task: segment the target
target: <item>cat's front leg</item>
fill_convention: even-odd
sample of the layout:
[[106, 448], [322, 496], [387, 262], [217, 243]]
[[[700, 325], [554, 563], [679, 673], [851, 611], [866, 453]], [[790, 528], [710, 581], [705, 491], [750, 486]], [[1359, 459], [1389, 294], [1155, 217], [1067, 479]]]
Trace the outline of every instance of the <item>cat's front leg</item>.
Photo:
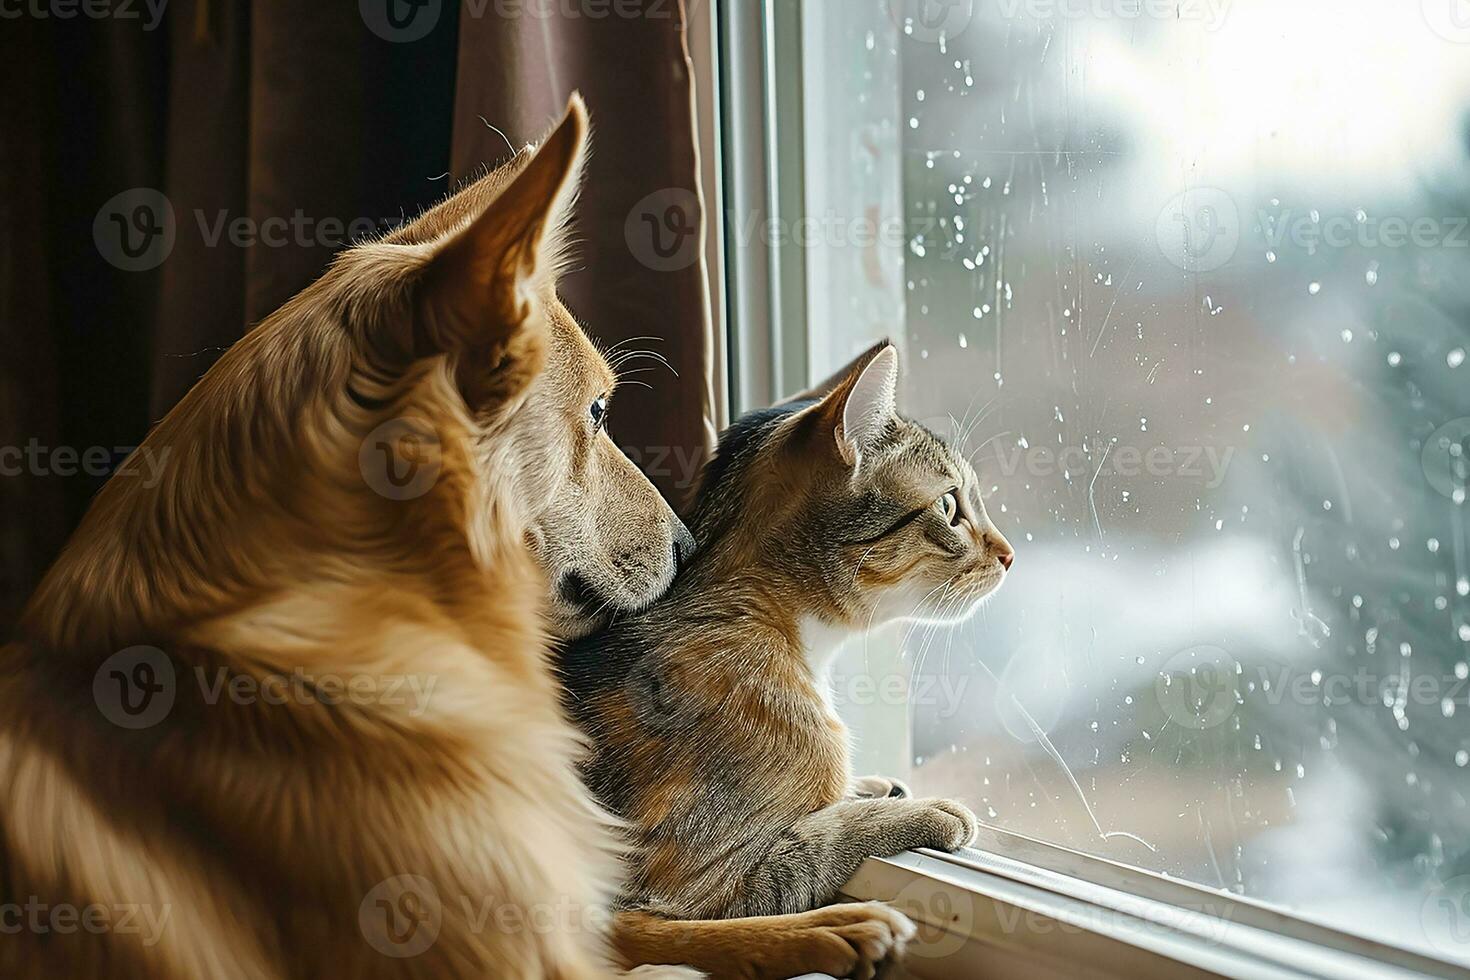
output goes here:
[[725, 915], [767, 915], [799, 912], [830, 902], [867, 857], [888, 857], [917, 847], [954, 851], [972, 842], [980, 829], [977, 817], [964, 805], [948, 799], [885, 798], [844, 800], [802, 817], [742, 880], [737, 897]]
[[905, 783], [895, 778], [875, 775], [854, 777], [847, 798], [852, 799], [911, 798], [913, 794]]

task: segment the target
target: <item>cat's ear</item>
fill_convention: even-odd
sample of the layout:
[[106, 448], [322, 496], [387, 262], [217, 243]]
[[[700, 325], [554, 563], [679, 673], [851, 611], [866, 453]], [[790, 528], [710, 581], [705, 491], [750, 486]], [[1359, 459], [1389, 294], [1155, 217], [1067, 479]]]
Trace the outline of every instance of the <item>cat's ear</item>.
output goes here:
[[890, 344], [885, 344], [867, 355], [867, 360], [852, 370], [814, 409], [826, 422], [840, 455], [848, 465], [853, 466], [878, 442], [891, 424], [896, 421], [896, 393], [898, 374], [898, 351]]
[[860, 371], [884, 348], [891, 346], [891, 342], [885, 338], [872, 345], [828, 378], [800, 392], [791, 395], [775, 403], [777, 407], [797, 402], [820, 400], [832, 393], [838, 386]]

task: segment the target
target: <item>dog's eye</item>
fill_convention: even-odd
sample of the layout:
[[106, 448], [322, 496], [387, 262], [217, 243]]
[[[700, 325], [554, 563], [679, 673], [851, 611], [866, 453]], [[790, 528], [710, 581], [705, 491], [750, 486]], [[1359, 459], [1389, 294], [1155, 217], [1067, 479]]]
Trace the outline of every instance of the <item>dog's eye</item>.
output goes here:
[[601, 431], [606, 426], [609, 409], [609, 404], [606, 395], [595, 400], [589, 407], [589, 412], [595, 431]]
[[959, 506], [955, 491], [948, 491], [934, 503], [936, 508], [948, 523], [952, 525], [956, 523], [959, 517]]

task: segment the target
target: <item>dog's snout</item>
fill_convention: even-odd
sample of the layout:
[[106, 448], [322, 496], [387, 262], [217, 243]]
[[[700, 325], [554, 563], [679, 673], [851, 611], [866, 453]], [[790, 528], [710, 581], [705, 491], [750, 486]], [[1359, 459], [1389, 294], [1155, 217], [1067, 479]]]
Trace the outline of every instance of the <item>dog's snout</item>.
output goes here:
[[696, 549], [696, 543], [692, 535], [682, 521], [675, 517], [673, 521], [673, 542], [672, 546], [674, 566], [676, 574], [687, 566]]

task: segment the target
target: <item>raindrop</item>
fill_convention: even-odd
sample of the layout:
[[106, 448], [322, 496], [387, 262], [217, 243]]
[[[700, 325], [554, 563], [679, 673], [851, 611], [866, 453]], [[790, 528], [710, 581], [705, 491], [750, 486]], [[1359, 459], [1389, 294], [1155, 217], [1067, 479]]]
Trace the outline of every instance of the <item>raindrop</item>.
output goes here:
[[1387, 362], [1390, 367], [1398, 367], [1402, 362], [1402, 356], [1399, 352], [1395, 351], [1389, 353], [1387, 357]]
[[1465, 350], [1462, 348], [1455, 348], [1448, 352], [1446, 359], [1447, 363], [1450, 368], [1457, 368], [1463, 364], [1465, 360]]
[[1321, 289], [1321, 283], [1314, 281], [1309, 283], [1308, 288], [1309, 294], [1314, 296], [1320, 293]]

